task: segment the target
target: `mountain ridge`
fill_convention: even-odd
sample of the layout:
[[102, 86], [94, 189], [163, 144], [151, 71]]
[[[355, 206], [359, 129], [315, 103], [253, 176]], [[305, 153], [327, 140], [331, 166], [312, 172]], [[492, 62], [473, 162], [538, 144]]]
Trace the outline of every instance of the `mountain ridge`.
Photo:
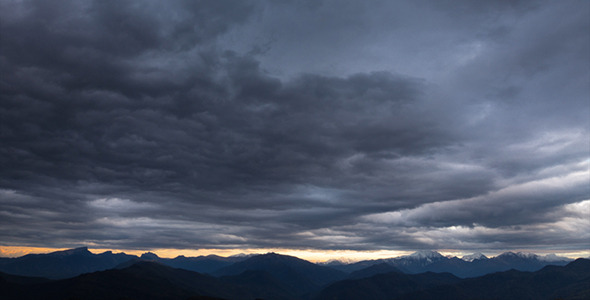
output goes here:
[[[329, 274], [343, 274], [298, 258], [274, 253], [251, 256], [248, 260], [234, 263], [234, 268], [222, 268], [223, 272], [231, 275], [218, 274], [214, 276], [168, 266], [163, 263], [138, 257], [116, 268], [88, 273], [65, 279], [51, 280], [18, 276], [0, 273], [0, 299], [11, 299], [113, 299], [117, 298], [157, 300], [166, 299], [272, 299], [294, 300], [353, 299], [375, 300], [388, 299], [546, 299], [562, 298], [567, 299], [587, 299], [590, 294], [590, 259], [579, 259], [562, 266], [548, 265], [535, 272], [518, 271], [513, 269], [472, 278], [461, 278], [446, 272], [425, 272], [417, 274], [403, 273], [386, 263], [371, 266], [360, 272], [348, 274], [348, 278], [335, 278], [323, 284], [317, 280]], [[468, 263], [455, 257], [451, 259]], [[507, 255], [508, 259], [519, 256]], [[155, 258], [148, 254], [145, 258]]]
[[[329, 286], [317, 294], [314, 300], [322, 300], [333, 299], [346, 300], [350, 299], [379, 300], [391, 299], [400, 300], [418, 299], [427, 300], [452, 299], [457, 300], [480, 299], [503, 299], [507, 300], [526, 299], [590, 299], [590, 260], [581, 258], [562, 266], [547, 266], [535, 272], [518, 271], [513, 269], [473, 278], [462, 279], [447, 273], [428, 273], [414, 274], [387, 273], [361, 279], [340, 281]], [[424, 280], [417, 280], [420, 276]]]
[[[172, 267], [208, 274], [227, 275], [237, 275], [219, 273], [221, 269], [232, 266], [233, 264], [260, 256], [265, 254], [233, 256], [226, 257], [214, 255], [192, 257], [180, 256], [173, 258], [162, 258], [151, 252], [143, 253], [140, 257], [123, 253], [115, 253], [108, 251], [99, 254], [95, 254], [89, 251], [88, 247], [79, 247], [73, 249], [63, 250], [45, 254], [29, 254], [15, 258], [0, 258], [0, 272], [16, 275], [60, 279], [72, 277], [85, 273], [109, 269], [133, 260], [150, 260], [159, 262]], [[454, 257], [446, 257], [436, 251], [430, 250], [421, 250], [408, 255], [390, 258], [360, 261], [352, 263], [313, 263], [290, 256], [281, 256], [304, 261], [310, 265], [325, 267], [347, 273], [355, 272], [376, 265], [386, 263], [401, 272], [415, 274], [429, 271], [438, 272], [448, 272], [463, 278], [480, 276], [490, 273], [508, 270], [512, 268], [522, 271], [536, 271], [547, 265], [565, 265], [572, 259], [550, 255], [542, 256], [530, 253], [508, 251], [494, 257], [488, 258], [480, 253], [469, 255], [462, 258]], [[270, 253], [266, 255], [281, 255], [274, 253]], [[320, 280], [319, 284], [326, 284]]]

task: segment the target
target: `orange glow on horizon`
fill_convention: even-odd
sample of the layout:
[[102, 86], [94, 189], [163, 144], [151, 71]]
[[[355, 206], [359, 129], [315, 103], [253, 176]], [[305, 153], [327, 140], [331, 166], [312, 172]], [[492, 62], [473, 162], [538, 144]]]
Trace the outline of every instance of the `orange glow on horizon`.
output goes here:
[[[383, 250], [368, 251], [346, 250], [293, 249], [269, 248], [235, 249], [200, 249], [196, 250], [190, 249], [118, 249], [96, 248], [88, 248], [91, 252], [97, 254], [109, 251], [116, 253], [125, 252], [123, 253], [139, 256], [144, 253], [148, 252], [152, 252], [163, 258], [173, 258], [182, 255], [189, 257], [210, 255], [229, 256], [241, 254], [262, 254], [270, 252], [293, 256], [313, 262], [323, 262], [331, 260], [339, 260], [347, 262], [354, 262], [364, 260], [389, 258], [412, 254], [415, 251]], [[0, 257], [17, 257], [29, 254], [39, 254], [65, 250], [70, 248], [21, 247], [17, 246], [0, 246]], [[571, 258], [590, 257], [590, 251], [579, 251], [575, 252], [557, 251], [527, 250], [511, 250], [514, 252], [532, 252], [541, 255], [549, 254], [553, 253], [557, 255]], [[460, 257], [477, 251], [462, 251], [450, 249], [438, 250], [442, 255], [455, 256]], [[494, 253], [484, 252], [485, 256], [492, 257], [505, 251]]]
[[[188, 256], [204, 256], [208, 255], [229, 256], [241, 254], [262, 254], [270, 252], [293, 256], [315, 262], [329, 261], [334, 259], [353, 262], [368, 259], [374, 259], [395, 257], [412, 253], [412, 251], [382, 250], [374, 251], [338, 250], [298, 249], [264, 248], [238, 249], [200, 249], [196, 250], [190, 249], [144, 249], [140, 250], [134, 249], [88, 248], [90, 252], [97, 254], [107, 251], [111, 251], [115, 253], [123, 252], [129, 254], [140, 256], [142, 253], [150, 252], [154, 253], [163, 258], [173, 258], [181, 255]], [[0, 246], [0, 257], [17, 257], [29, 254], [39, 254], [65, 250], [70, 248], [21, 247], [17, 246]]]

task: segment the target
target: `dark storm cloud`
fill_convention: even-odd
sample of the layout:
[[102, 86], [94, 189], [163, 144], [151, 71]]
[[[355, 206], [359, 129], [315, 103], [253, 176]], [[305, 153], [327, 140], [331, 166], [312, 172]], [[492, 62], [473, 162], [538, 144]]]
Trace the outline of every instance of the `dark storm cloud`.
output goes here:
[[[0, 188], [1, 236], [6, 245], [69, 246], [83, 243], [111, 248], [206, 248], [259, 247], [353, 249], [460, 248], [478, 249], [525, 247], [550, 247], [551, 234], [536, 229], [554, 226], [566, 247], [585, 249], [580, 233], [590, 225], [572, 211], [572, 206], [588, 210], [588, 112], [588, 54], [587, 12], [573, 4], [557, 7], [549, 3], [489, 3], [484, 10], [463, 2], [412, 5], [376, 2], [374, 6], [352, 1], [336, 6], [330, 2], [175, 1], [134, 3], [117, 1], [62, 2], [50, 5], [42, 1], [2, 2], [0, 22], [1, 106]], [[399, 70], [418, 70], [407, 75], [378, 69], [374, 59], [359, 69], [354, 60], [379, 55], [396, 39], [406, 43], [378, 62], [397, 61]], [[572, 16], [556, 26], [546, 21], [554, 12]], [[442, 43], [430, 33], [436, 31], [455, 43]], [[336, 57], [342, 60], [337, 67], [321, 69]], [[428, 47], [440, 43], [441, 49]]]

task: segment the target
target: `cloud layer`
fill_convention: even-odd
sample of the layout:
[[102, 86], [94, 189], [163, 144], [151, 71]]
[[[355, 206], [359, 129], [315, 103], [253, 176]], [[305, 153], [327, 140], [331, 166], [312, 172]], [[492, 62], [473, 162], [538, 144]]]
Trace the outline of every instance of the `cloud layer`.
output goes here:
[[59, 247], [87, 244], [103, 248], [289, 248], [374, 250], [379, 249], [589, 249], [590, 189], [590, 71], [590, 3], [496, 2], [475, 6], [468, 1], [418, 1], [413, 4], [347, 1], [178, 1], [134, 3], [117, 1], [73, 1], [48, 4], [44, 1], [1, 1], [0, 18], [1, 121], [0, 174], [0, 239], [4, 245]]

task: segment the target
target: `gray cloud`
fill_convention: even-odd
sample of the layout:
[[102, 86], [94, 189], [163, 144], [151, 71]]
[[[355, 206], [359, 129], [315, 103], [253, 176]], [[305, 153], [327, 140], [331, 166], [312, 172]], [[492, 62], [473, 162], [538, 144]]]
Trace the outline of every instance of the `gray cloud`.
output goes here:
[[[246, 1], [192, 1], [150, 2], [140, 5], [117, 1], [62, 2], [51, 6], [42, 1], [2, 2], [0, 21], [1, 106], [0, 235], [5, 245], [52, 246], [59, 247], [86, 244], [116, 248], [220, 248], [265, 247], [337, 249], [377, 249], [448, 248], [464, 249], [553, 248], [558, 237], [561, 249], [588, 249], [584, 216], [572, 216], [572, 206], [587, 209], [590, 112], [588, 87], [590, 45], [587, 3], [566, 4], [492, 1], [482, 7], [459, 1], [410, 4], [377, 2], [373, 5], [352, 1], [336, 5], [332, 2]], [[566, 15], [561, 23], [548, 21]]]

